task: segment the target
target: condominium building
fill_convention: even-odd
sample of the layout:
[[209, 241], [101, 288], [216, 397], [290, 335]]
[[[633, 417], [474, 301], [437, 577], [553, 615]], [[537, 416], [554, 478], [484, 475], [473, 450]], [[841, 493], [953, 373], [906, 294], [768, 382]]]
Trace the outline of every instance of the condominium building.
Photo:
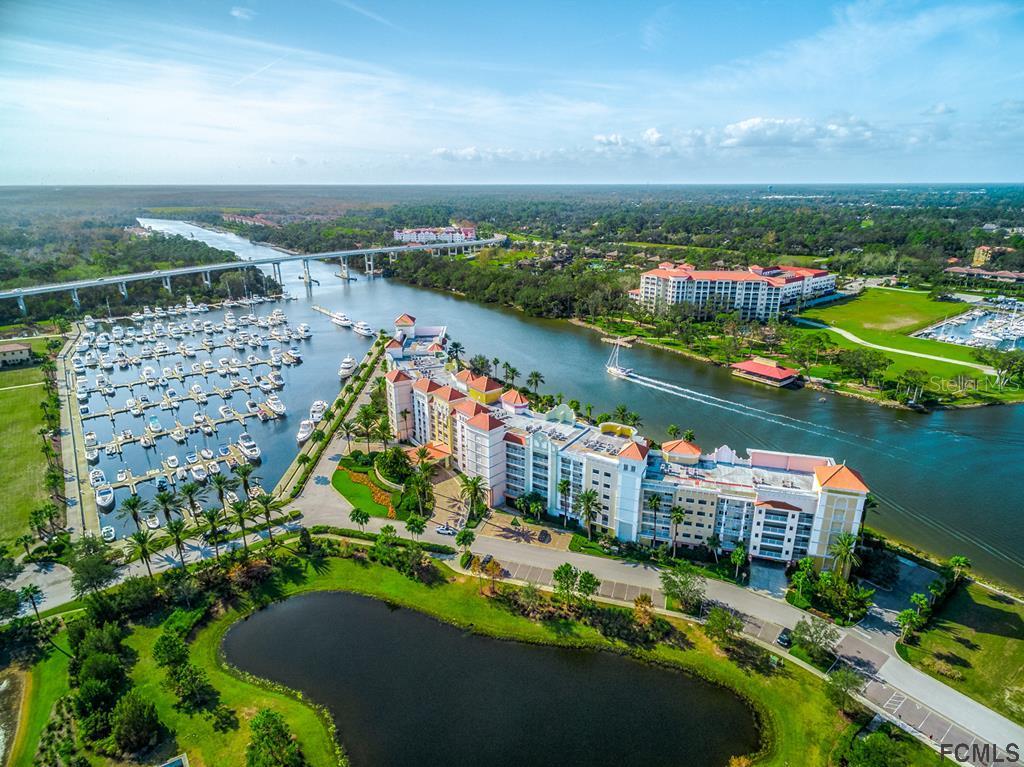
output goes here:
[[680, 303], [690, 303], [699, 309], [711, 311], [738, 311], [742, 318], [765, 321], [777, 316], [781, 309], [834, 292], [836, 284], [835, 276], [823, 269], [787, 266], [764, 267], [753, 265], [745, 271], [697, 270], [690, 264], [675, 264], [666, 262], [642, 274], [640, 288], [630, 292], [631, 298], [652, 309]]
[[[859, 531], [868, 488], [858, 473], [830, 457], [753, 449], [740, 454], [725, 445], [707, 453], [691, 441], [673, 440], [657, 448], [630, 426], [607, 422], [596, 426], [579, 420], [565, 403], [543, 413], [532, 411], [525, 396], [485, 376], [463, 371], [453, 373], [438, 340], [429, 334], [410, 339], [407, 326], [395, 326], [405, 354], [388, 355], [390, 369], [385, 378], [389, 417], [394, 433], [415, 445], [429, 445], [432, 454], [446, 456], [464, 473], [483, 478], [494, 506], [528, 495], [542, 501], [549, 514], [580, 519], [577, 500], [584, 490], [594, 490], [600, 503], [593, 526], [623, 540], [697, 546], [715, 535], [726, 552], [741, 544], [755, 557], [783, 562], [810, 556], [822, 565], [829, 566], [828, 547], [839, 533]], [[564, 498], [558, 489], [563, 478], [569, 481]], [[672, 524], [673, 509], [682, 511], [682, 520]]]
[[445, 243], [460, 243], [476, 239], [476, 228], [472, 226], [449, 227], [411, 228], [394, 230], [393, 236], [396, 241], [407, 243], [417, 243], [421, 244], [438, 242]]

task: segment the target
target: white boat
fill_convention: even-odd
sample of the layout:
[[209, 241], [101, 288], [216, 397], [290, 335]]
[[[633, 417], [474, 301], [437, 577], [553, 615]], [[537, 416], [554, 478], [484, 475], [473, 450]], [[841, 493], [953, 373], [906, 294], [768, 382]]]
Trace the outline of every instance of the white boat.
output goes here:
[[92, 469], [89, 474], [89, 480], [91, 487], [96, 488], [107, 483], [104, 472], [100, 469]]
[[265, 404], [269, 407], [271, 411], [277, 415], [282, 416], [286, 414], [286, 408], [284, 404], [276, 394], [272, 394], [265, 400]]
[[310, 338], [312, 334], [310, 328], [310, 326], [306, 323], [300, 323], [297, 328], [297, 332], [301, 338], [306, 339]]
[[344, 380], [351, 376], [355, 371], [357, 366], [357, 361], [351, 355], [347, 355], [341, 362], [338, 372], [338, 375], [341, 380]]
[[254, 414], [260, 412], [258, 404], [252, 399], [246, 401], [245, 405], [247, 413]]
[[312, 405], [309, 412], [309, 420], [315, 424], [323, 420], [324, 414], [328, 408], [328, 402], [321, 400], [317, 400]]
[[228, 405], [221, 405], [218, 409], [219, 416], [225, 419], [234, 417], [234, 412], [232, 408]]
[[148, 420], [147, 427], [151, 432], [158, 432], [163, 430], [163, 426], [159, 419], [156, 415], [151, 415]]
[[296, 436], [296, 439], [299, 445], [304, 444], [309, 438], [315, 429], [315, 425], [310, 419], [304, 419], [300, 422], [300, 426]]
[[115, 529], [111, 526], [105, 526], [101, 528], [101, 536], [104, 541], [108, 543], [113, 542], [116, 538], [116, 534]]
[[151, 436], [147, 434], [143, 434], [140, 438], [139, 442], [142, 447], [146, 449], [154, 447], [155, 442]]
[[368, 324], [364, 321], [359, 321], [353, 324], [353, 331], [358, 334], [365, 337], [372, 337], [376, 334]]
[[260, 459], [261, 455], [261, 451], [253, 438], [246, 431], [239, 436], [237, 443], [240, 450], [245, 457], [251, 461], [256, 461]]
[[632, 368], [623, 367], [619, 363], [619, 356], [620, 346], [615, 344], [612, 352], [606, 364], [606, 372], [614, 377], [624, 379], [628, 379], [634, 372]]
[[198, 464], [192, 467], [191, 472], [193, 479], [197, 482], [205, 482], [207, 478], [208, 473], [204, 466]]
[[160, 528], [160, 519], [154, 514], [152, 514], [147, 516], [144, 520], [145, 524], [149, 529], [154, 530]]
[[86, 446], [89, 447], [95, 446], [97, 443], [97, 436], [94, 431], [84, 432], [84, 441]]
[[116, 481], [120, 483], [128, 480], [130, 473], [128, 469], [119, 469], [116, 475]]
[[351, 320], [343, 313], [338, 313], [330, 314], [331, 322], [340, 327], [350, 328], [353, 324]]
[[92, 316], [87, 314], [83, 318], [83, 322], [85, 327], [91, 329], [95, 327], [95, 321]]
[[115, 495], [113, 489], [108, 485], [107, 485], [96, 488], [95, 494], [97, 506], [100, 508], [110, 508], [114, 503]]
[[179, 458], [174, 455], [170, 455], [166, 460], [166, 464], [168, 468], [172, 469], [176, 469], [179, 465]]
[[189, 474], [187, 468], [183, 466], [179, 466], [175, 471], [175, 476], [178, 480], [183, 482], [188, 480]]
[[98, 450], [94, 448], [89, 448], [91, 449], [86, 450], [86, 457], [88, 463], [95, 463], [98, 459]]
[[209, 475], [217, 474], [221, 474], [221, 467], [219, 462], [215, 461], [210, 461], [206, 467]]
[[214, 451], [208, 447], [204, 447], [199, 450], [199, 456], [204, 460], [211, 460], [214, 456]]

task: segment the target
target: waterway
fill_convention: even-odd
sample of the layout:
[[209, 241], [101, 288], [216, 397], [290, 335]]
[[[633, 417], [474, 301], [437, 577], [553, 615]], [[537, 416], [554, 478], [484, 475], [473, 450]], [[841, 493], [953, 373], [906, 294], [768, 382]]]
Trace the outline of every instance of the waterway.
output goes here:
[[256, 614], [229, 630], [223, 646], [228, 661], [244, 670], [298, 690], [330, 710], [353, 766], [397, 767], [446, 764], [529, 765], [587, 764], [593, 767], [654, 764], [723, 765], [734, 755], [757, 750], [757, 729], [749, 708], [731, 692], [683, 674], [608, 653], [506, 642], [461, 631], [422, 614], [352, 594], [318, 593], [288, 599]]
[[[1024, 485], [1021, 469], [1024, 452], [1024, 407], [990, 407], [923, 414], [882, 408], [868, 402], [807, 390], [777, 390], [738, 380], [722, 369], [642, 346], [623, 351], [621, 360], [647, 380], [627, 381], [608, 377], [603, 370], [610, 348], [597, 334], [562, 321], [532, 319], [521, 313], [379, 278], [346, 282], [337, 277], [337, 265], [311, 262], [311, 275], [321, 283], [306, 291], [298, 263], [282, 265], [285, 288], [300, 299], [283, 305], [292, 323], [306, 322], [313, 326], [317, 353], [307, 352], [299, 384], [320, 391], [337, 390], [336, 366], [353, 334], [334, 328], [310, 307], [317, 303], [384, 328], [399, 314], [409, 312], [427, 324], [447, 324], [450, 336], [462, 342], [470, 355], [479, 353], [509, 361], [525, 376], [536, 369], [546, 378], [542, 390], [593, 405], [595, 415], [623, 403], [642, 417], [643, 431], [661, 441], [669, 424], [692, 429], [705, 450], [725, 443], [738, 450], [754, 447], [832, 456], [861, 471], [878, 503], [867, 515], [867, 525], [943, 557], [960, 552], [973, 560], [976, 572], [1024, 590]], [[227, 233], [211, 231], [177, 221], [147, 220], [143, 223], [161, 231], [191, 236], [245, 258], [268, 255], [269, 248]], [[262, 474], [276, 482], [294, 451], [283, 439], [279, 455], [265, 456]], [[328, 359], [316, 361], [321, 351]]]

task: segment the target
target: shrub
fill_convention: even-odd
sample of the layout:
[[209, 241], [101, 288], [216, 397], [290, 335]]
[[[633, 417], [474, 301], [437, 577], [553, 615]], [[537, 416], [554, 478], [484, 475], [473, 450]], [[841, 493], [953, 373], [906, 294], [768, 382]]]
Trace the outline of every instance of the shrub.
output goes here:
[[153, 653], [154, 660], [160, 667], [176, 666], [186, 662], [189, 655], [187, 646], [179, 633], [172, 631], [164, 631], [154, 644]]
[[304, 767], [306, 761], [297, 743], [293, 737], [283, 717], [279, 713], [269, 709], [262, 709], [253, 718], [250, 725], [251, 739], [246, 748], [246, 767]]
[[119, 749], [133, 754], [153, 741], [160, 727], [160, 723], [153, 703], [145, 699], [137, 689], [133, 689], [124, 695], [114, 708], [110, 718], [112, 736]]
[[159, 596], [156, 584], [153, 579], [146, 577], [131, 577], [115, 590], [112, 596], [114, 609], [122, 616], [135, 620], [151, 612], [159, 603]]

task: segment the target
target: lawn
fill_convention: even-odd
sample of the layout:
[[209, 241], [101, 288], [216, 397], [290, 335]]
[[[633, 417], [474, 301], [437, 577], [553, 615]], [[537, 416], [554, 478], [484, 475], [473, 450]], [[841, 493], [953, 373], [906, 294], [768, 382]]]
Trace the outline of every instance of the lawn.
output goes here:
[[[332, 476], [332, 485], [352, 506], [367, 511], [372, 517], [393, 518], [393, 514], [389, 508], [375, 500], [371, 488], [366, 485], [354, 481], [346, 469], [338, 468]], [[362, 475], [368, 477], [367, 473]]]
[[[36, 746], [57, 700], [68, 691], [67, 673], [69, 657], [58, 651], [52, 651], [49, 656], [37, 663], [25, 677], [26, 687], [16, 736], [8, 760], [9, 767], [29, 767], [33, 765]], [[54, 639], [58, 645], [67, 648], [67, 643], [62, 634]]]
[[9, 387], [42, 382], [43, 378], [42, 372], [39, 366], [30, 366], [0, 370], [0, 389]]
[[28, 531], [28, 518], [30, 511], [46, 502], [46, 493], [40, 480], [46, 469], [46, 461], [41, 452], [41, 441], [37, 432], [44, 425], [39, 404], [43, 398], [42, 387], [30, 387], [0, 391], [0, 413], [5, 414], [0, 430], [0, 475], [5, 478], [5, 500], [0, 509], [0, 542], [10, 543], [18, 536]]
[[[916, 644], [900, 646], [901, 654], [918, 668], [1020, 724], [1024, 724], [1024, 605], [976, 584], [958, 590], [942, 608], [927, 630], [920, 635]], [[937, 661], [944, 661], [962, 674], [962, 680], [952, 679], [938, 674], [932, 665]]]

